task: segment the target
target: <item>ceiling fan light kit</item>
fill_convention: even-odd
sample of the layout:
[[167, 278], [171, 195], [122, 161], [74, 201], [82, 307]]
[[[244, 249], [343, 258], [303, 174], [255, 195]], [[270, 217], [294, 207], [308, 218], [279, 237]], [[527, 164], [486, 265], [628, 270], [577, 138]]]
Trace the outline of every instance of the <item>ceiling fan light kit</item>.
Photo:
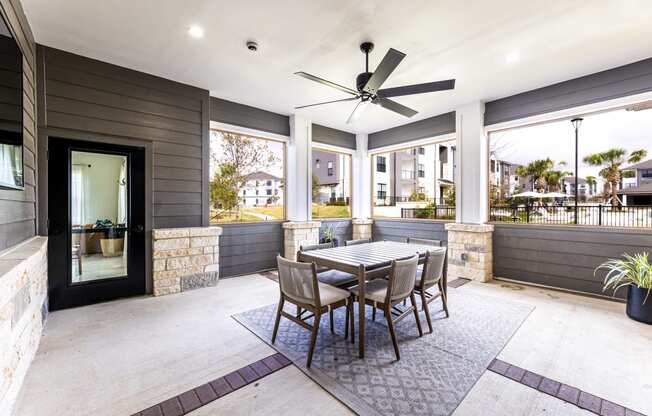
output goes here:
[[454, 79], [384, 89], [380, 87], [394, 71], [406, 55], [400, 51], [390, 48], [374, 72], [369, 72], [369, 54], [374, 48], [374, 44], [370, 42], [365, 42], [360, 45], [360, 49], [365, 55], [365, 71], [356, 76], [356, 90], [349, 88], [302, 71], [296, 72], [295, 74], [310, 80], [352, 95], [353, 97], [295, 107], [297, 109], [333, 103], [360, 100], [347, 120], [347, 124], [355, 121], [369, 104], [375, 104], [394, 112], [410, 118], [418, 112], [410, 108], [388, 98], [454, 89], [455, 85]]

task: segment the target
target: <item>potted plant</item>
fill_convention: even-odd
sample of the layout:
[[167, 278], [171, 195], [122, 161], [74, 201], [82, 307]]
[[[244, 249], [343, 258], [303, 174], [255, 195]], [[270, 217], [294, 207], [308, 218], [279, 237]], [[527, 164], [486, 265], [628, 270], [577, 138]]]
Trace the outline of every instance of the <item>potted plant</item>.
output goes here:
[[122, 256], [124, 248], [124, 239], [125, 233], [124, 229], [121, 229], [109, 219], [97, 221], [94, 228], [98, 228], [103, 230], [106, 236], [100, 240], [100, 245], [102, 253], [104, 257], [109, 257]]
[[328, 226], [324, 229], [323, 236], [320, 240], [320, 243], [328, 243], [332, 242], [334, 246], [338, 246], [338, 240], [335, 236], [335, 230], [333, 226]]
[[648, 253], [644, 253], [632, 255], [624, 254], [622, 259], [612, 259], [602, 264], [596, 268], [596, 272], [601, 269], [608, 270], [604, 280], [604, 286], [603, 290], [613, 289], [615, 294], [617, 290], [623, 287], [628, 287], [626, 313], [630, 318], [643, 323], [652, 324], [652, 266], [649, 261]]

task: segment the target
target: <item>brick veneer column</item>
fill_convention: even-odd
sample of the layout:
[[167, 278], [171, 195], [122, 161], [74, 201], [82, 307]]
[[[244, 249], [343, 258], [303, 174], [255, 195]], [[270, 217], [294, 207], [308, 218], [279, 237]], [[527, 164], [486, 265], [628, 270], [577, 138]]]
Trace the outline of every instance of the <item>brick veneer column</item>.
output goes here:
[[223, 230], [219, 227], [192, 227], [188, 228], [156, 229], [152, 232], [153, 245], [153, 292], [155, 296], [170, 294], [196, 288], [215, 285], [219, 277], [219, 237]]
[[448, 279], [449, 281], [459, 278], [464, 278], [482, 282], [489, 282], [492, 278], [492, 234], [495, 226], [488, 224], [472, 224], [448, 223], [445, 227], [448, 232]]
[[292, 221], [283, 223], [284, 235], [284, 257], [291, 260], [296, 261], [296, 253], [302, 245], [310, 245], [319, 243], [319, 231], [321, 223], [316, 221], [304, 222], [296, 222]]
[[372, 239], [372, 228], [373, 220], [369, 219], [353, 218], [352, 221], [352, 236], [353, 240], [362, 239]]

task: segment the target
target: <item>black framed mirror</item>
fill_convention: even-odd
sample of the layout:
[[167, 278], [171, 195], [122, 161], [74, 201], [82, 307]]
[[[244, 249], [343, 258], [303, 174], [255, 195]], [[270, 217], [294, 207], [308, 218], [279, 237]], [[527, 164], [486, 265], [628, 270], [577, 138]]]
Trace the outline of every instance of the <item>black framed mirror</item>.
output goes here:
[[23, 143], [23, 86], [22, 53], [12, 33], [4, 19], [0, 15], [0, 189], [24, 189]]

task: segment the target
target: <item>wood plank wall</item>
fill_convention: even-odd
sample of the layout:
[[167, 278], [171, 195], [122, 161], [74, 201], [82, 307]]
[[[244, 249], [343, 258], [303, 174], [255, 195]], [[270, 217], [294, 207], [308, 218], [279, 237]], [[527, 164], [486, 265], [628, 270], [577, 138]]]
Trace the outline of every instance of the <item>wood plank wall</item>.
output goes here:
[[39, 123], [43, 138], [60, 136], [76, 138], [93, 137], [97, 140], [116, 138], [150, 142], [152, 146], [153, 228], [184, 227], [208, 225], [208, 193], [202, 191], [208, 188], [209, 128], [210, 108], [208, 91], [59, 50], [38, 45], [39, 78], [44, 79], [39, 89], [44, 109]]
[[24, 190], [0, 190], [0, 251], [36, 235], [36, 185], [37, 171], [36, 118], [35, 45], [34, 38], [19, 1], [15, 0], [0, 0], [0, 12], [13, 33], [23, 53], [23, 95], [24, 171], [25, 185]]
[[[611, 258], [618, 258], [624, 253], [632, 254], [650, 250], [652, 246], [652, 233], [648, 230], [568, 226], [547, 226], [494, 224], [493, 242], [494, 276], [599, 295], [612, 295], [602, 292], [603, 271], [594, 275], [595, 268], [603, 262]], [[621, 298], [626, 294], [624, 290], [619, 293]]]
[[220, 248], [220, 278], [237, 276], [276, 268], [276, 254], [283, 254], [284, 233], [282, 227], [282, 222], [278, 221], [271, 222], [220, 224], [224, 232], [219, 240]]
[[408, 237], [439, 240], [443, 241], [447, 241], [447, 232], [445, 229], [445, 225], [448, 221], [412, 220], [374, 219], [372, 227], [372, 235], [374, 241], [406, 241]]

